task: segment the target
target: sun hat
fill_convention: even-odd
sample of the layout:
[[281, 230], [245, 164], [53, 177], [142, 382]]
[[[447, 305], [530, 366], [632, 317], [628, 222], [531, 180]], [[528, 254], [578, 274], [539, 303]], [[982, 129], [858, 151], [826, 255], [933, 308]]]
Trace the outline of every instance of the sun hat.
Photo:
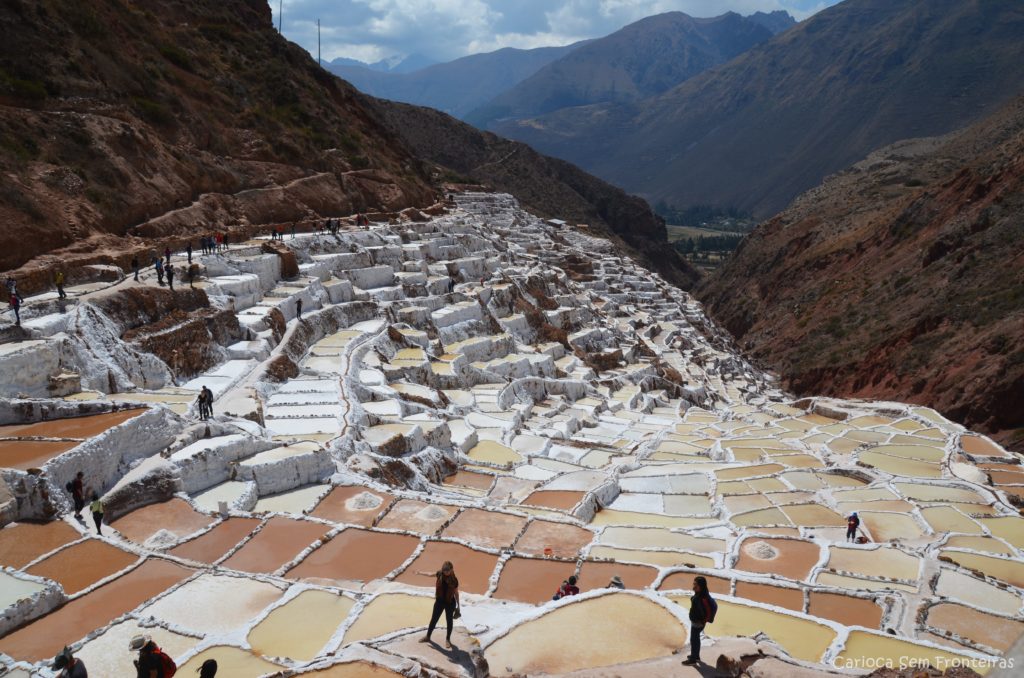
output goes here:
[[132, 637], [129, 644], [129, 651], [138, 651], [143, 649], [151, 640], [149, 636], [145, 635], [137, 635]]
[[611, 579], [611, 583], [616, 585], [618, 586], [622, 586], [624, 585], [622, 580], [619, 575], [614, 575]]

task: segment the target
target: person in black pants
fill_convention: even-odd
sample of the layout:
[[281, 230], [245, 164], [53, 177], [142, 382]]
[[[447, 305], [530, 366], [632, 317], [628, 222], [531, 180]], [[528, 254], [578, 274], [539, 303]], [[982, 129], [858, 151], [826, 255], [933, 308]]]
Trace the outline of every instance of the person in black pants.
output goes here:
[[443, 611], [445, 615], [447, 624], [446, 639], [446, 648], [452, 649], [451, 638], [454, 619], [460, 617], [458, 593], [458, 580], [455, 575], [453, 564], [449, 561], [444, 561], [441, 570], [435, 573], [417, 572], [423, 576], [432, 576], [436, 577], [435, 590], [435, 600], [427, 633], [420, 641], [426, 643], [431, 642], [431, 635], [437, 624]]
[[689, 613], [689, 619], [691, 623], [690, 634], [690, 654], [682, 663], [686, 665], [695, 665], [700, 663], [701, 634], [712, 615], [712, 611], [710, 595], [708, 590], [706, 578], [702, 576], [696, 576], [693, 585], [694, 594], [691, 599], [691, 605]]

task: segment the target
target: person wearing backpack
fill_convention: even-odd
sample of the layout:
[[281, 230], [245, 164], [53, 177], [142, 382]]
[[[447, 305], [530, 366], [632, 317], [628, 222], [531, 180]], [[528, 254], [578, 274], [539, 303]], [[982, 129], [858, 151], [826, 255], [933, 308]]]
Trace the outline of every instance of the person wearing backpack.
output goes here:
[[171, 678], [175, 675], [177, 667], [173, 659], [161, 650], [152, 639], [144, 635], [139, 635], [132, 638], [130, 642], [130, 651], [139, 651], [139, 658], [133, 662], [137, 670], [137, 678]]
[[713, 623], [717, 610], [717, 604], [709, 594], [706, 578], [702, 576], [696, 576], [693, 585], [694, 594], [691, 599], [691, 605], [689, 613], [689, 619], [691, 624], [690, 635], [690, 654], [681, 664], [691, 666], [700, 663], [700, 636], [707, 623]]

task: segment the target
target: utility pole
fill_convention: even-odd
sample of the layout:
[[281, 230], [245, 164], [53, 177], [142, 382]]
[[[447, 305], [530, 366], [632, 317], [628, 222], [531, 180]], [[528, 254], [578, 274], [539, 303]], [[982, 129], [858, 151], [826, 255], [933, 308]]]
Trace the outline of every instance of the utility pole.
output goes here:
[[282, 25], [283, 5], [283, 0], [279, 0], [279, 34], [283, 33], [282, 32]]
[[317, 21], [318, 47], [318, 66], [322, 67], [321, 54], [321, 48], [320, 25], [320, 21], [318, 18]]

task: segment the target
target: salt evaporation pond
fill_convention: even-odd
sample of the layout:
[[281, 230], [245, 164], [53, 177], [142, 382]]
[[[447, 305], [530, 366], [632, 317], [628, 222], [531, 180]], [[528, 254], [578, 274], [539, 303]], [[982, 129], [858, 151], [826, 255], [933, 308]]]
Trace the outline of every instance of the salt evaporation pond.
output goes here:
[[[6, 669], [12, 659], [42, 665], [67, 643], [101, 676], [131, 672], [128, 638], [148, 632], [178, 660], [182, 676], [214, 657], [224, 675], [384, 676], [469, 670], [470, 652], [481, 652], [493, 674], [652, 675], [686, 651], [688, 597], [695, 575], [705, 576], [721, 607], [703, 658], [755, 647], [754, 641], [716, 641], [735, 635], [763, 638], [757, 647], [809, 672], [870, 657], [990, 660], [1024, 633], [1024, 520], [1010, 500], [1024, 491], [1019, 457], [925, 407], [823, 398], [793, 399], [742, 357], [689, 296], [570, 226], [555, 231], [502, 196], [458, 194], [456, 206], [416, 222], [403, 218], [287, 240], [303, 273], [285, 282], [261, 238], [199, 261], [217, 271], [215, 304], [234, 301], [244, 336], [224, 348], [221, 362], [157, 391], [84, 392], [15, 409], [0, 429], [0, 459], [11, 496], [0, 537], [1, 592], [14, 629], [0, 639]], [[453, 652], [419, 643], [433, 605], [434, 571], [452, 560], [461, 582], [463, 615]], [[65, 484], [80, 465], [117, 517], [102, 540], [71, 518]], [[213, 421], [196, 420], [194, 387], [208, 383], [219, 395]], [[146, 407], [45, 422], [43, 412], [82, 411], [122, 401]], [[846, 515], [859, 511], [867, 544], [845, 542]], [[552, 595], [569, 575], [577, 575], [583, 595], [553, 602]], [[67, 369], [102, 370], [85, 351], [69, 351]], [[104, 337], [113, 362], [134, 354], [117, 337]], [[300, 322], [293, 317], [299, 297], [309, 303]], [[617, 576], [628, 590], [608, 588]]]

